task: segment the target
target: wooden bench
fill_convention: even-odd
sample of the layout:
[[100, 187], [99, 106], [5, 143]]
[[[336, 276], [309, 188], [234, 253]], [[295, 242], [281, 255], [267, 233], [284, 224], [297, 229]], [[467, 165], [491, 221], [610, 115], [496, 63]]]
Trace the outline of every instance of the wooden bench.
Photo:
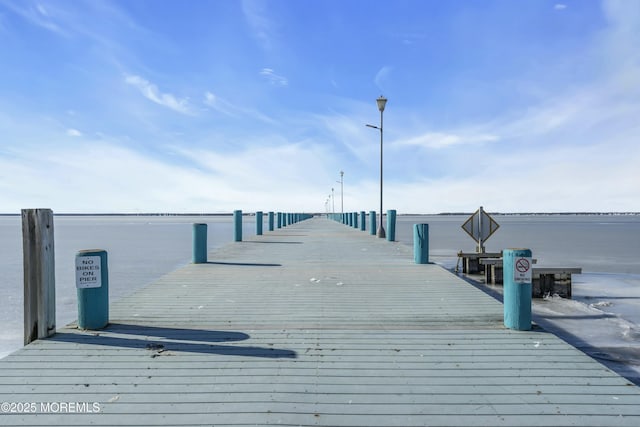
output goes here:
[[[572, 274], [582, 274], [582, 268], [560, 267], [532, 267], [532, 296], [535, 298], [542, 298], [548, 295], [552, 295], [556, 294], [564, 298], [571, 298], [572, 294], [571, 288], [572, 278]], [[480, 263], [485, 266], [485, 283], [497, 285], [503, 284], [503, 277], [504, 271], [502, 258], [485, 258], [480, 260]], [[532, 263], [536, 264], [537, 260], [533, 258]]]
[[[484, 273], [485, 269], [483, 264], [480, 263], [480, 260], [487, 258], [499, 258], [502, 256], [502, 252], [494, 253], [479, 253], [477, 252], [465, 253], [461, 251], [457, 253], [458, 258], [462, 258], [463, 268], [463, 273], [468, 274], [473, 274]], [[456, 269], [457, 272], [457, 266]]]

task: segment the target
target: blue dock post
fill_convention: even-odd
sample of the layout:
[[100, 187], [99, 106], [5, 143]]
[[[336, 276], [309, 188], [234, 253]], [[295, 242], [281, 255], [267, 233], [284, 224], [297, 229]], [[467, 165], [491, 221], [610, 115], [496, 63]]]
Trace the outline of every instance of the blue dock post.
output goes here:
[[530, 249], [505, 249], [503, 252], [503, 271], [504, 293], [504, 325], [508, 328], [518, 330], [530, 330], [532, 318], [532, 253]]
[[256, 235], [262, 235], [263, 233], [263, 212], [261, 211], [257, 211], [256, 214]]
[[360, 211], [360, 229], [361, 231], [365, 231], [366, 229], [366, 215], [364, 211]]
[[238, 242], [242, 241], [242, 210], [235, 210], [233, 214], [234, 222], [234, 242]]
[[274, 231], [274, 212], [270, 211], [268, 213], [268, 231]]
[[369, 212], [370, 222], [370, 234], [372, 235], [376, 235], [376, 228], [377, 222], [376, 217], [376, 213], [375, 211], [371, 211]]
[[108, 265], [107, 260], [107, 252], [104, 250], [95, 249], [79, 251], [76, 255], [76, 279], [78, 310], [78, 328], [83, 329], [95, 330], [105, 328], [109, 321]]
[[429, 228], [428, 224], [414, 224], [413, 227], [414, 255], [414, 260], [416, 264], [425, 264], [429, 263]]
[[197, 223], [193, 224], [192, 243], [192, 261], [194, 264], [205, 263], [207, 262], [207, 224]]
[[358, 228], [358, 214], [357, 212], [353, 212], [353, 226], [354, 228]]
[[396, 217], [396, 210], [388, 210], [387, 213], [387, 240], [391, 242], [396, 240], [395, 239], [395, 235]]
[[282, 228], [282, 214], [281, 212], [277, 212], [277, 227], [278, 229]]

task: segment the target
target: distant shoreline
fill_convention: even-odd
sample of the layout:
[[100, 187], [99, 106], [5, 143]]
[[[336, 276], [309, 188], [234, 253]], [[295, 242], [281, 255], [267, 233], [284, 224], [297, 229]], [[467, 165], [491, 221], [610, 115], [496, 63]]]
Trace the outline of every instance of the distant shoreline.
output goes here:
[[[223, 213], [155, 213], [151, 212], [149, 213], [54, 213], [54, 216], [63, 217], [177, 217], [210, 216], [217, 216], [221, 217], [228, 216], [233, 216], [233, 212]], [[639, 216], [640, 212], [524, 212], [520, 213], [500, 212], [489, 212], [493, 215], [512, 216], [582, 216], [586, 215], [599, 216]], [[438, 216], [468, 216], [473, 214], [473, 212], [445, 212], [441, 213], [414, 213], [398, 214], [398, 216], [421, 216], [425, 215]], [[20, 217], [21, 213], [0, 213], [0, 217]], [[309, 212], [313, 215], [326, 215], [326, 212]], [[243, 216], [253, 216], [255, 212], [245, 212]]]

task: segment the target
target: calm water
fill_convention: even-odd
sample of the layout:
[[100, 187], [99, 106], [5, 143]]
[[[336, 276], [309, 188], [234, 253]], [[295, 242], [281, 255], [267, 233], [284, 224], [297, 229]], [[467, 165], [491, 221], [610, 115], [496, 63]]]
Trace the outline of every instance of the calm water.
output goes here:
[[[207, 222], [209, 251], [230, 242], [233, 236], [232, 217], [55, 217], [57, 325], [64, 325], [76, 319], [76, 293], [74, 279], [74, 262], [76, 252], [83, 249], [101, 248], [108, 251], [109, 263], [110, 301], [116, 300], [189, 262], [191, 255], [191, 227], [194, 222]], [[604, 277], [625, 284], [621, 292], [634, 293], [640, 299], [640, 224], [640, 216], [494, 216], [501, 227], [486, 243], [487, 252], [510, 247], [526, 247], [531, 249], [539, 264], [547, 266], [575, 266], [593, 274], [588, 276], [594, 287], [602, 288], [605, 281], [591, 280], [595, 277]], [[20, 217], [0, 217], [0, 321], [3, 327], [0, 331], [0, 357], [22, 346], [22, 253]], [[449, 268], [455, 266], [458, 250], [474, 251], [474, 243], [460, 227], [467, 217], [459, 216], [398, 216], [396, 240], [412, 245], [412, 223], [430, 223], [430, 259]], [[255, 234], [254, 218], [246, 217], [243, 232], [246, 237]], [[633, 305], [619, 310], [634, 311]]]

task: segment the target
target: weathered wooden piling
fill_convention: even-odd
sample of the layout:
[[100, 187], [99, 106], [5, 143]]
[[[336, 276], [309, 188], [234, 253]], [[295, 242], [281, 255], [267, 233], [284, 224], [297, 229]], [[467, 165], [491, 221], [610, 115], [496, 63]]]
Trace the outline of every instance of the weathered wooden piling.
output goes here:
[[192, 261], [194, 264], [205, 263], [207, 262], [207, 224], [201, 223], [193, 224], [192, 233]]
[[429, 263], [429, 228], [428, 224], [414, 224], [413, 227], [414, 258], [415, 264], [425, 264]]
[[233, 214], [234, 222], [234, 242], [238, 242], [242, 241], [242, 221], [243, 219], [242, 214], [242, 210], [235, 210]]
[[28, 344], [34, 340], [51, 336], [55, 333], [56, 325], [55, 294], [55, 268], [53, 212], [49, 209], [22, 209], [22, 216], [24, 287], [24, 345]]
[[387, 232], [386, 236], [387, 240], [391, 242], [395, 241], [396, 218], [396, 210], [387, 210]]

